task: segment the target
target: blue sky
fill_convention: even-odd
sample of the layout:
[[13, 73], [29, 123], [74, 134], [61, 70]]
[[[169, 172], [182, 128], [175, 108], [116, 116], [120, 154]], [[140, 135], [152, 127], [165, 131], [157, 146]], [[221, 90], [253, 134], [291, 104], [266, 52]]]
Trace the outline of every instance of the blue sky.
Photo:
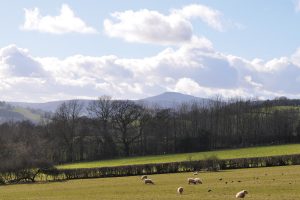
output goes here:
[[94, 0], [86, 1], [62, 1], [58, 0], [48, 1], [22, 1], [13, 0], [3, 2], [0, 8], [0, 99], [39, 102], [62, 99], [79, 98], [95, 98], [102, 95], [110, 95], [114, 98], [138, 99], [168, 91], [174, 91], [204, 97], [212, 97], [219, 94], [226, 98], [238, 96], [257, 98], [273, 98], [279, 96], [300, 98], [300, 49], [300, 4], [298, 0], [225, 0], [207, 0], [195, 1], [166, 0], [140, 1], [128, 0], [103, 2]]

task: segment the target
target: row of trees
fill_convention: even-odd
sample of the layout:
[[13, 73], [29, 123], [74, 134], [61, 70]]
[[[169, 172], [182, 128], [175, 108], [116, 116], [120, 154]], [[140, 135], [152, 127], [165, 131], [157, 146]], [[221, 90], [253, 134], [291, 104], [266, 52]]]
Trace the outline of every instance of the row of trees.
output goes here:
[[[45, 160], [55, 163], [106, 159], [124, 156], [131, 156], [176, 153], [211, 150], [223, 148], [244, 147], [257, 145], [294, 143], [300, 141], [300, 133], [299, 108], [288, 106], [282, 106], [274, 101], [267, 101], [263, 102], [237, 99], [225, 102], [217, 99], [207, 104], [193, 102], [181, 105], [173, 109], [147, 107], [137, 104], [132, 101], [112, 101], [110, 97], [104, 96], [86, 106], [76, 100], [66, 102], [60, 105], [51, 118], [37, 125], [28, 121], [18, 122], [11, 122], [0, 125], [0, 160], [8, 166], [17, 166], [38, 164]], [[1, 164], [0, 170], [5, 165]], [[290, 100], [285, 99], [285, 103]]]

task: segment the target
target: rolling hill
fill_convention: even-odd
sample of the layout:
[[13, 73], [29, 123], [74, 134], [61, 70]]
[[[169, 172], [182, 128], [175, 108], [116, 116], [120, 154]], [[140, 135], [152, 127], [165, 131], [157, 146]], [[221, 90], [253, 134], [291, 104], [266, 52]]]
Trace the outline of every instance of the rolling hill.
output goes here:
[[[53, 101], [41, 103], [19, 102], [10, 102], [2, 103], [0, 107], [0, 123], [12, 120], [12, 121], [16, 121], [29, 120], [35, 123], [39, 122], [42, 116], [46, 113], [54, 113], [58, 107], [60, 105], [64, 102], [71, 101], [67, 100], [65, 101]], [[213, 100], [193, 96], [174, 92], [166, 92], [159, 95], [154, 96], [138, 100], [133, 100], [137, 103], [150, 107], [171, 108], [174, 108], [183, 103], [196, 102], [206, 106]], [[78, 101], [84, 105], [84, 109], [92, 100], [82, 100], [82, 99]]]
[[[203, 103], [203, 105], [208, 105], [212, 100], [183, 94], [174, 92], [166, 92], [159, 95], [146, 98], [138, 100], [135, 100], [136, 103], [145, 105], [150, 106], [158, 106], [164, 108], [173, 108], [183, 103], [194, 102]], [[48, 112], [55, 112], [55, 111], [59, 105], [63, 103], [65, 101], [53, 101], [49, 102], [41, 103], [17, 102], [7, 102], [10, 104], [14, 106], [25, 108], [29, 108], [33, 109], [42, 110]], [[90, 102], [94, 100], [92, 100], [78, 100], [86, 106]], [[68, 101], [70, 100], [65, 100]]]
[[31, 108], [26, 108], [18, 106], [13, 106], [10, 104], [4, 102], [0, 102], [0, 123], [2, 123], [10, 121], [19, 121], [28, 120], [34, 122], [32, 123], [36, 123], [40, 122], [40, 121], [45, 114], [45, 112], [40, 110], [36, 110]]
[[[21, 120], [28, 119], [34, 121], [38, 121], [40, 115], [44, 112], [54, 113], [58, 107], [60, 105], [64, 102], [70, 101], [68, 100], [63, 101], [53, 101], [41, 103], [19, 102], [6, 102], [10, 105], [16, 110], [6, 110], [0, 107], [0, 121], [12, 119]], [[202, 98], [175, 92], [166, 92], [161, 94], [137, 100], [131, 100], [139, 104], [144, 105], [148, 107], [173, 108], [175, 108], [184, 103], [189, 103], [194, 102], [205, 107], [209, 107], [213, 104], [214, 100], [206, 98]], [[300, 105], [300, 99], [283, 99], [282, 98], [278, 99], [261, 101], [256, 101], [255, 104], [267, 104], [275, 109], [299, 109]], [[84, 106], [85, 109], [88, 104], [94, 100], [85, 99], [78, 99]], [[83, 110], [84, 114], [86, 110]]]
[[197, 102], [205, 106], [208, 106], [211, 101], [212, 103], [212, 100], [204, 98], [197, 97], [190, 95], [183, 94], [175, 92], [166, 92], [159, 95], [146, 98], [139, 100], [137, 100], [138, 103], [143, 104], [150, 106], [158, 106], [164, 108], [173, 108], [183, 103]]

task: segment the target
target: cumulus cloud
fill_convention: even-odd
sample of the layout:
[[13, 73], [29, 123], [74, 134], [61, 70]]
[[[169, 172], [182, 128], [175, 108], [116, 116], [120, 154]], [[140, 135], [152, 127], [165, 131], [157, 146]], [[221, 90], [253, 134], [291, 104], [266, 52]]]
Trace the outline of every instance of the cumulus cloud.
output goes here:
[[138, 99], [168, 91], [176, 91], [202, 97], [212, 97], [219, 94], [225, 97], [233, 97], [237, 96], [246, 97], [272, 98], [278, 96], [286, 96], [294, 98], [300, 98], [299, 84], [300, 80], [300, 64], [299, 50], [289, 57], [276, 58], [265, 61], [260, 59], [248, 60], [237, 56], [224, 54], [216, 51], [212, 48], [208, 49], [198, 44], [185, 43], [181, 47], [167, 48], [154, 56], [136, 59], [122, 58], [112, 55], [97, 57], [76, 55], [60, 59], [53, 57], [35, 57], [26, 50], [13, 45], [0, 49], [0, 92], [4, 100], [35, 101], [44, 101], [77, 98], [95, 98], [101, 95], [110, 95], [114, 98], [123, 99]]
[[224, 24], [221, 18], [222, 14], [218, 11], [203, 5], [194, 4], [175, 10], [171, 10], [168, 16], [156, 11], [145, 9], [137, 11], [129, 10], [122, 12], [113, 12], [110, 19], [105, 19], [103, 23], [104, 27], [104, 32], [111, 37], [121, 38], [129, 42], [151, 43], [163, 45], [181, 45], [182, 43], [193, 42], [193, 38], [195, 38], [193, 31], [193, 26], [191, 20], [193, 18], [198, 18], [211, 27], [219, 31], [224, 30]]
[[168, 45], [168, 44], [179, 43], [190, 41], [193, 33], [192, 29], [192, 24], [187, 20], [177, 15], [172, 15], [166, 16], [156, 11], [152, 11], [146, 9], [134, 12], [130, 10], [123, 12], [116, 12], [111, 15], [113, 19], [105, 19], [103, 25], [104, 23], [104, 29], [106, 34], [111, 37], [117, 37], [122, 38], [129, 42], [135, 42], [163, 44]]
[[186, 77], [179, 79], [175, 86], [175, 91], [176, 91], [184, 93], [192, 94], [199, 93], [201, 90], [202, 89], [200, 85], [195, 81], [190, 78], [184, 78]]
[[10, 45], [1, 49], [0, 50], [0, 72], [2, 72], [2, 75], [7, 75], [19, 77], [41, 77], [46, 76], [46, 74], [43, 68], [40, 63], [36, 61], [33, 57], [30, 56], [28, 50], [26, 49], [19, 48], [15, 45]]
[[291, 56], [291, 60], [293, 63], [294, 64], [298, 66], [299, 68], [300, 66], [300, 48], [298, 48], [295, 53]]
[[[137, 42], [168, 45], [165, 49], [153, 56], [135, 59], [124, 58], [113, 55], [107, 55], [98, 57], [92, 56], [74, 55], [62, 59], [54, 57], [37, 57], [33, 55], [26, 49], [11, 45], [0, 49], [0, 91], [2, 100], [21, 101], [45, 101], [78, 98], [95, 98], [101, 95], [110, 95], [114, 98], [121, 99], [138, 99], [168, 91], [175, 91], [202, 97], [212, 97], [219, 94], [225, 97], [233, 97], [237, 96], [246, 97], [272, 98], [278, 96], [286, 96], [294, 98], [300, 98], [300, 90], [298, 86], [300, 81], [300, 47], [295, 53], [288, 57], [280, 57], [267, 60], [257, 59], [249, 60], [233, 55], [224, 54], [214, 49], [212, 42], [202, 36], [194, 35], [192, 19], [199, 19], [208, 26], [222, 32], [226, 26], [221, 12], [199, 4], [192, 4], [179, 9], [173, 9], [167, 15], [156, 11], [146, 10], [117, 12], [113, 13], [110, 19], [104, 20], [104, 31], [111, 37], [118, 37], [130, 42]], [[86, 25], [67, 5], [63, 5], [59, 16], [42, 16], [38, 8], [30, 9], [25, 9], [25, 22], [21, 29], [60, 34], [72, 32], [85, 33], [96, 33], [95, 29]]]
[[186, 19], [199, 18], [209, 26], [219, 31], [223, 31], [224, 29], [224, 23], [222, 20], [222, 13], [219, 11], [203, 5], [197, 4], [194, 4], [186, 6], [179, 10], [173, 10], [173, 15], [179, 15]]
[[252, 80], [252, 77], [249, 75], [244, 77], [245, 81], [251, 85], [252, 86], [253, 86], [258, 89], [262, 88], [264, 86], [260, 83], [258, 83]]
[[231, 57], [230, 59], [233, 66], [239, 71], [240, 77], [244, 77], [246, 82], [254, 87], [252, 93], [260, 94], [262, 96], [274, 96], [276, 94], [283, 96], [297, 97], [300, 93], [299, 86], [298, 88], [300, 73], [300, 69], [297, 65], [292, 62], [292, 59], [285, 57], [279, 58], [275, 58], [268, 61], [264, 61], [259, 59], [254, 59], [253, 61], [249, 61], [241, 58], [235, 58]]
[[295, 0], [294, 2], [295, 6], [295, 10], [296, 12], [300, 12], [300, 0]]
[[60, 10], [60, 14], [57, 16], [41, 16], [39, 8], [28, 9], [24, 8], [25, 14], [25, 21], [21, 28], [22, 30], [31, 31], [37, 31], [46, 33], [59, 34], [71, 33], [72, 32], [84, 34], [93, 34], [98, 32], [94, 28], [87, 25], [83, 20], [76, 16], [74, 12], [67, 4], [63, 4]]
[[200, 85], [194, 80], [190, 78], [180, 78], [172, 90], [177, 92], [184, 93], [192, 95], [194, 95], [202, 97], [212, 97], [221, 95], [222, 96], [227, 98], [236, 97], [250, 97], [251, 94], [247, 94], [247, 90], [248, 89], [236, 87], [238, 88], [229, 88], [225, 89], [221, 87], [214, 88], [212, 87], [205, 87]]

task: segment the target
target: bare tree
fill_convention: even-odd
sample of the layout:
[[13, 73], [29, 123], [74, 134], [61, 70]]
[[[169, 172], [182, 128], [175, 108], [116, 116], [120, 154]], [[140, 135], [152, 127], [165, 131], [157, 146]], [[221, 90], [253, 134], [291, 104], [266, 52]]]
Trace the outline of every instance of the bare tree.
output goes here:
[[54, 130], [63, 140], [66, 147], [66, 160], [71, 162], [74, 161], [74, 152], [73, 154], [74, 148], [74, 141], [76, 134], [76, 129], [78, 126], [78, 122], [84, 105], [77, 100], [70, 100], [72, 101], [65, 102], [60, 105], [57, 110], [54, 116], [53, 120], [56, 126], [56, 130]]
[[116, 131], [116, 139], [122, 144], [125, 156], [129, 156], [130, 154], [130, 148], [133, 143], [140, 137], [142, 133], [139, 129], [140, 129], [140, 120], [142, 116], [142, 112], [143, 110], [141, 106], [135, 104], [134, 102], [128, 100], [126, 101], [114, 101], [112, 105], [113, 105], [113, 122], [114, 128]]
[[[110, 123], [111, 125], [113, 111], [112, 100], [110, 96], [100, 96], [97, 101], [92, 101], [88, 106], [88, 111], [91, 118], [96, 122], [95, 125], [98, 131], [97, 130], [98, 135], [96, 136], [97, 146], [97, 150], [98, 152], [101, 148], [103, 152], [102, 154], [106, 157], [110, 157], [116, 155], [116, 148], [111, 134], [111, 130]], [[96, 153], [99, 154], [99, 152]]]

